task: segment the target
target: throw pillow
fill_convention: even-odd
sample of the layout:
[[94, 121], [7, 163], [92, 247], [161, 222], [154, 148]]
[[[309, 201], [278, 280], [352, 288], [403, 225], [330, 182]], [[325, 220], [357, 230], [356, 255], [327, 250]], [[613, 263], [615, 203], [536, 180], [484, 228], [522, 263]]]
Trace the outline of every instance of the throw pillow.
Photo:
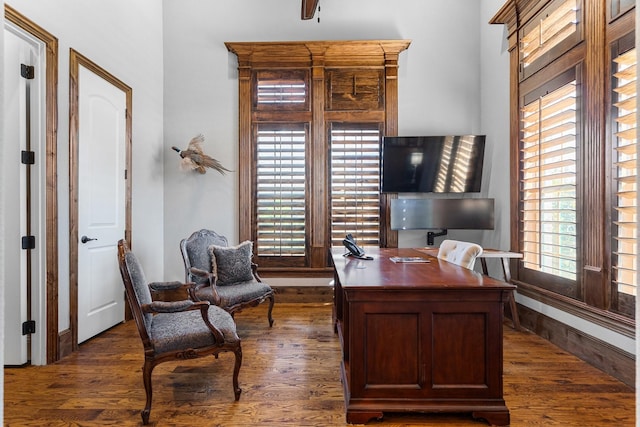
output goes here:
[[245, 241], [236, 246], [222, 246], [212, 245], [208, 247], [212, 262], [212, 272], [217, 276], [217, 285], [223, 286], [239, 282], [248, 281], [253, 279], [251, 264], [252, 254], [252, 241]]

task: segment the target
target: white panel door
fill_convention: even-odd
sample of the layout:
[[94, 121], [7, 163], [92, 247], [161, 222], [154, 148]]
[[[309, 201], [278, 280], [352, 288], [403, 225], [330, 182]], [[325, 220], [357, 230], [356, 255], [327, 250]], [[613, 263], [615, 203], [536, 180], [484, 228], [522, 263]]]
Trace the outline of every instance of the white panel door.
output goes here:
[[125, 236], [125, 148], [126, 96], [123, 91], [81, 65], [78, 80], [79, 91], [78, 144], [79, 148], [78, 161], [78, 237], [78, 343], [84, 341], [124, 320], [124, 290], [117, 263], [117, 241]]
[[[5, 300], [4, 321], [4, 362], [8, 365], [21, 365], [34, 360], [37, 365], [41, 363], [40, 344], [46, 330], [46, 326], [39, 310], [43, 302], [38, 300], [45, 285], [44, 268], [41, 259], [45, 236], [40, 207], [42, 191], [41, 180], [44, 170], [42, 139], [45, 133], [42, 120], [45, 112], [44, 83], [46, 73], [44, 49], [44, 44], [10, 22], [5, 22], [4, 28], [3, 85], [4, 95], [2, 101], [5, 114], [2, 130], [5, 143], [2, 149], [2, 162], [0, 169], [5, 185], [0, 191], [1, 202], [4, 207], [4, 238], [0, 243], [4, 252], [4, 271], [0, 271], [5, 283], [4, 296]], [[27, 335], [23, 335], [22, 326], [26, 320], [34, 320], [37, 331], [32, 335], [30, 347]], [[34, 165], [22, 164], [21, 153], [28, 149], [34, 153]], [[22, 250], [22, 236], [35, 236], [35, 248]], [[33, 67], [32, 77], [28, 79], [22, 76], [22, 65]]]
[[21, 63], [30, 64], [30, 46], [10, 30], [4, 30], [4, 98], [5, 124], [3, 128], [5, 145], [2, 165], [3, 181], [8, 184], [2, 190], [2, 201], [5, 213], [4, 223], [5, 227], [4, 240], [5, 272], [4, 270], [5, 291], [4, 362], [8, 365], [18, 365], [27, 363], [27, 336], [22, 334], [22, 323], [27, 320], [27, 290], [26, 259], [27, 251], [21, 249], [21, 236], [26, 235], [26, 194], [25, 165], [21, 165], [21, 152], [26, 146], [26, 80], [20, 76]]

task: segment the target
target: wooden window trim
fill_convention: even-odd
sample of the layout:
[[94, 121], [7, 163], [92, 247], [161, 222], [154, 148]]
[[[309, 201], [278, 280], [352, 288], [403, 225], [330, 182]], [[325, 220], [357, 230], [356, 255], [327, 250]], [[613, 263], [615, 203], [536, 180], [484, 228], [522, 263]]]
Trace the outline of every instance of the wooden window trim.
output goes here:
[[[240, 208], [239, 229], [239, 240], [252, 240], [252, 213], [256, 207], [252, 191], [255, 171], [253, 167], [241, 167], [254, 164], [252, 142], [252, 124], [257, 120], [268, 120], [277, 116], [269, 111], [254, 111], [252, 93], [253, 74], [255, 70], [299, 69], [309, 71], [311, 89], [310, 112], [291, 112], [295, 114], [308, 114], [310, 118], [310, 148], [309, 157], [312, 163], [310, 181], [310, 212], [325, 212], [310, 219], [306, 267], [300, 267], [299, 271], [308, 272], [319, 271], [326, 274], [329, 261], [328, 250], [331, 246], [326, 218], [329, 211], [328, 186], [323, 169], [328, 163], [326, 124], [330, 117], [337, 118], [346, 113], [350, 120], [381, 121], [387, 135], [397, 135], [397, 71], [399, 54], [408, 48], [411, 40], [364, 40], [360, 41], [261, 42], [225, 42], [228, 50], [236, 55], [238, 63], [239, 95], [239, 148], [240, 156], [239, 181], [239, 204]], [[327, 69], [342, 69], [380, 69], [384, 74], [384, 111], [326, 112], [325, 73]], [[380, 234], [381, 246], [397, 247], [397, 232], [390, 229], [389, 204], [394, 195], [382, 195], [381, 203], [382, 216]], [[291, 272], [290, 268], [273, 266], [269, 272]]]
[[[611, 177], [610, 164], [604, 153], [611, 149], [607, 136], [610, 112], [602, 110], [603, 105], [609, 105], [609, 81], [610, 69], [607, 52], [610, 42], [633, 30], [635, 26], [635, 9], [627, 10], [613, 20], [609, 17], [605, 18], [610, 1], [584, 2], [584, 40], [522, 81], [519, 74], [518, 35], [523, 25], [550, 2], [543, 0], [508, 0], [489, 22], [493, 24], [506, 24], [510, 59], [510, 131], [511, 181], [516, 182], [518, 178], [519, 107], [522, 93], [526, 93], [539, 86], [563, 70], [580, 63], [584, 70], [581, 82], [583, 98], [581, 102], [583, 122], [582, 127], [584, 143], [580, 153], [580, 173], [585, 174], [585, 183], [579, 193], [582, 198], [579, 209], [584, 223], [580, 230], [583, 240], [580, 244], [580, 266], [582, 277], [578, 279], [579, 299], [572, 299], [538, 287], [537, 281], [526, 281], [516, 273], [513, 278], [522, 284], [522, 290], [532, 290], [531, 297], [540, 301], [556, 301], [576, 308], [576, 315], [589, 319], [581, 309], [586, 308], [612, 320], [635, 326], [635, 320], [624, 318], [610, 311], [610, 294], [609, 277], [611, 265], [611, 254], [609, 240], [610, 205], [602, 194], [609, 191]], [[520, 220], [518, 209], [518, 190], [516, 186], [511, 186], [511, 218], [514, 223]], [[517, 230], [511, 230], [511, 249], [519, 251]]]
[[[526, 282], [534, 283], [543, 288], [551, 290], [559, 294], [579, 299], [583, 293], [578, 285], [581, 278], [579, 266], [576, 272], [576, 280], [561, 277], [524, 267], [524, 263], [520, 262], [518, 266], [517, 277]], [[540, 86], [528, 92], [521, 94], [520, 109], [543, 96], [563, 87], [572, 81], [576, 81], [579, 88], [581, 79], [581, 68], [579, 65], [564, 71]], [[579, 157], [581, 143], [580, 132], [581, 123], [580, 104], [577, 100], [576, 109], [576, 156]], [[518, 247], [520, 252], [524, 252], [521, 239], [522, 228], [522, 220], [518, 220]], [[518, 168], [518, 198], [519, 204], [523, 198], [522, 191], [520, 187], [522, 179], [522, 171]], [[576, 210], [579, 212], [579, 180], [576, 185]], [[518, 145], [520, 146], [523, 135], [519, 124], [520, 134]], [[580, 223], [576, 223], [576, 229], [580, 230]], [[518, 154], [518, 166], [522, 163]], [[576, 173], [578, 181], [580, 174], [578, 169]], [[580, 236], [577, 235], [579, 249]], [[578, 255], [576, 262], [580, 261]], [[579, 91], [576, 97], [580, 97]], [[519, 213], [523, 209], [519, 207]], [[581, 220], [579, 214], [577, 220]]]

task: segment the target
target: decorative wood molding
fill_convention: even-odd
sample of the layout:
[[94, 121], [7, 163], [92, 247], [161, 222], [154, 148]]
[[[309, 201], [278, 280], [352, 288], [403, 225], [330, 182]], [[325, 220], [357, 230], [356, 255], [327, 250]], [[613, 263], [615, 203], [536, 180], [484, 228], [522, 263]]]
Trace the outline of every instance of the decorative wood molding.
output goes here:
[[605, 310], [601, 310], [574, 299], [560, 295], [556, 293], [523, 282], [515, 281], [518, 286], [518, 293], [564, 312], [570, 314], [607, 329], [633, 339], [635, 338], [635, 321], [627, 317]]
[[254, 68], [293, 67], [312, 67], [316, 58], [324, 58], [323, 66], [327, 68], [345, 66], [357, 67], [370, 66], [384, 66], [388, 62], [397, 61], [398, 55], [409, 47], [411, 40], [349, 40], [337, 41], [309, 41], [255, 42], [224, 42], [229, 51], [237, 56], [239, 68], [250, 67]]
[[621, 349], [613, 346], [572, 327], [522, 305], [518, 307], [521, 324], [529, 330], [602, 371], [621, 381], [630, 387], [635, 388], [635, 357]]
[[320, 0], [302, 0], [301, 15], [301, 19], [304, 20], [308, 20], [313, 18], [316, 10], [317, 9], [318, 1]]
[[[239, 95], [239, 150], [242, 163], [253, 164], [252, 124], [257, 115], [268, 118], [268, 112], [252, 111], [252, 76], [255, 70], [306, 70], [310, 73], [312, 84], [310, 110], [292, 112], [290, 118], [313, 123], [309, 129], [311, 144], [310, 161], [314, 162], [310, 179], [312, 187], [309, 194], [308, 209], [313, 212], [327, 212], [329, 208], [326, 196], [329, 192], [328, 183], [326, 179], [328, 160], [324, 144], [317, 144], [312, 141], [326, 141], [327, 135], [326, 122], [333, 120], [356, 120], [384, 123], [385, 135], [397, 135], [398, 120], [397, 95], [398, 58], [401, 52], [409, 47], [411, 40], [357, 40], [335, 41], [225, 42], [227, 49], [236, 55], [238, 63]], [[371, 73], [373, 69], [380, 75], [384, 93], [380, 104], [360, 110], [344, 107], [333, 110], [326, 98], [329, 84], [327, 80], [330, 73], [342, 75], [358, 71]], [[312, 230], [308, 244], [306, 264], [296, 272], [306, 274], [315, 271], [324, 273], [328, 263], [327, 248], [330, 244], [329, 226], [326, 215], [313, 215], [309, 226]], [[252, 235], [252, 217], [255, 207], [255, 198], [251, 191], [253, 181], [252, 168], [246, 167], [239, 170], [239, 205], [243, 207], [239, 220], [239, 239], [244, 240], [255, 240]], [[397, 247], [397, 231], [390, 230], [388, 208], [390, 196], [382, 195], [381, 204], [380, 245], [387, 247]], [[266, 265], [261, 262], [261, 272], [270, 271], [270, 267], [285, 274], [292, 271], [290, 266]]]

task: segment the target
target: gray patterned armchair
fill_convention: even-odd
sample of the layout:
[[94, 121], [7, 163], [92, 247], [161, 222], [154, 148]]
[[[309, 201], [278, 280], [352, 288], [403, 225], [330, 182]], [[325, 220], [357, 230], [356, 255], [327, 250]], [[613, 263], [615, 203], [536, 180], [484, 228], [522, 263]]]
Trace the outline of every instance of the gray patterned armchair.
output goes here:
[[233, 315], [245, 308], [254, 307], [266, 300], [269, 300], [268, 315], [269, 326], [273, 325], [272, 311], [275, 300], [274, 290], [261, 280], [257, 272], [257, 265], [252, 262], [252, 242], [248, 241], [243, 242], [236, 246], [229, 246], [226, 238], [212, 230], [201, 229], [179, 243], [184, 262], [186, 282], [196, 282], [195, 295], [196, 300], [205, 300], [223, 308]]
[[143, 380], [146, 393], [146, 405], [141, 413], [143, 424], [148, 425], [152, 400], [152, 389], [151, 378], [153, 369], [162, 362], [190, 359], [213, 355], [217, 358], [220, 352], [232, 352], [236, 355], [233, 376], [233, 386], [235, 401], [239, 400], [241, 390], [238, 384], [238, 376], [242, 361], [241, 341], [236, 332], [236, 325], [230, 314], [224, 310], [205, 301], [195, 301], [191, 299], [175, 301], [153, 301], [152, 293], [161, 292], [167, 295], [171, 290], [184, 294], [184, 289], [192, 295], [194, 284], [175, 282], [147, 282], [143, 271], [136, 257], [129, 249], [125, 240], [119, 240], [118, 245], [118, 253], [119, 265], [128, 301], [143, 344], [145, 356], [143, 370]]

